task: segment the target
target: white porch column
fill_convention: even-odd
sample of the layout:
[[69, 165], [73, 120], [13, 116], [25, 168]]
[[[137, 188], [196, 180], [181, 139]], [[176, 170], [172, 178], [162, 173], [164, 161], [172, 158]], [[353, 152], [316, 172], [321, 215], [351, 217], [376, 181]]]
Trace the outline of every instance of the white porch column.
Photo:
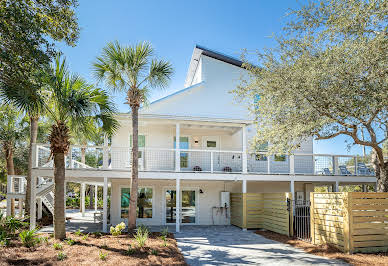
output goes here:
[[362, 186], [362, 192], [367, 192], [367, 186], [368, 185], [364, 184]]
[[[13, 176], [7, 175], [7, 194], [9, 193], [15, 192], [13, 190]], [[11, 197], [8, 195], [7, 195], [6, 200], [6, 216], [11, 216]]]
[[37, 218], [40, 219], [42, 218], [42, 200], [41, 198], [37, 198], [37, 203], [38, 207], [37, 211], [39, 213], [37, 214]]
[[178, 172], [180, 171], [180, 125], [178, 122], [176, 125], [176, 139], [175, 162], [175, 171]]
[[95, 211], [97, 211], [98, 203], [98, 185], [95, 185], [94, 196], [94, 205]]
[[292, 198], [292, 200], [295, 200], [295, 187], [294, 180], [290, 180], [290, 190]]
[[295, 174], [295, 157], [293, 154], [289, 156], [290, 169], [288, 170], [290, 170], [290, 174]]
[[242, 171], [243, 173], [247, 173], [247, 144], [246, 129], [246, 125], [243, 125], [242, 130]]
[[31, 185], [30, 204], [30, 230], [31, 230], [35, 229], [36, 225], [36, 183], [37, 177], [35, 176], [31, 176]]
[[333, 189], [334, 187], [334, 192], [339, 192], [339, 181], [336, 181], [334, 186]]
[[247, 193], [247, 180], [243, 180], [242, 183], [242, 193]]
[[80, 205], [81, 203], [81, 209], [82, 217], [86, 216], [85, 215], [85, 187], [86, 187], [85, 183], [81, 183], [81, 189], [80, 194], [81, 200]]
[[103, 168], [106, 169], [109, 167], [109, 153], [108, 140], [107, 136], [104, 136], [104, 140], [103, 155]]
[[181, 214], [180, 216], [181, 200], [181, 195], [180, 182], [180, 178], [177, 178], [176, 181], [176, 232], [180, 232], [180, 220]]
[[103, 195], [103, 226], [102, 230], [103, 232], [107, 232], [107, 226], [108, 208], [108, 198], [107, 200], [108, 194], [108, 178], [106, 177], [104, 177]]

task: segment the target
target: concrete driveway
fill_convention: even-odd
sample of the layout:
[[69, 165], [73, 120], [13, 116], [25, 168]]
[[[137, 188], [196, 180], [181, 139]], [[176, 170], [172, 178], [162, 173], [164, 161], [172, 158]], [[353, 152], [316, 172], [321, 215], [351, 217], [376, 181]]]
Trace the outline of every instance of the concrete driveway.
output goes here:
[[267, 239], [250, 231], [245, 231], [233, 226], [183, 226], [180, 233], [175, 233], [175, 237], [187, 263], [191, 265], [245, 265], [249, 264], [254, 265], [339, 265], [346, 265], [344, 262], [325, 258], [309, 254], [301, 250], [282, 243]]

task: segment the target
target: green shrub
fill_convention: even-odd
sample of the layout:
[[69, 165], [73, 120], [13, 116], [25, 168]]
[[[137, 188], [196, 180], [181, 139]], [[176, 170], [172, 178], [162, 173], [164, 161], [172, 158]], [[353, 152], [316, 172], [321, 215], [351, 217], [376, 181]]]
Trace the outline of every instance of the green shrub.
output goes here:
[[100, 259], [105, 261], [107, 258], [107, 253], [103, 253], [102, 251], [99, 251], [99, 257]]
[[28, 223], [16, 218], [12, 216], [11, 216], [4, 218], [3, 225], [4, 229], [11, 234], [14, 235], [17, 230], [24, 228], [29, 225], [28, 224]]
[[120, 223], [114, 227], [115, 226], [111, 226], [110, 228], [110, 232], [113, 236], [117, 236], [120, 235], [125, 228], [126, 226], [124, 222], [122, 222]]
[[58, 243], [54, 243], [53, 246], [54, 249], [57, 250], [62, 250], [63, 248], [62, 244]]
[[76, 236], [82, 236], [82, 233], [79, 228], [75, 233]]
[[71, 239], [66, 239], [65, 242], [70, 246], [71, 246], [75, 244], [75, 241]]
[[92, 235], [93, 233], [94, 237], [98, 238], [102, 236], [102, 233], [100, 232], [93, 232]]
[[145, 243], [147, 240], [149, 235], [149, 231], [147, 227], [143, 225], [140, 225], [137, 229], [137, 231], [134, 237], [137, 243], [140, 248], [144, 247]]
[[58, 261], [62, 261], [66, 259], [67, 257], [67, 255], [63, 252], [62, 251], [57, 254], [57, 259]]
[[158, 251], [154, 249], [151, 251], [151, 254], [157, 256], [158, 255]]
[[19, 237], [21, 241], [23, 246], [28, 247], [28, 248], [33, 247], [37, 244], [39, 243], [39, 238], [37, 238], [36, 230], [23, 230], [19, 235]]
[[128, 249], [125, 253], [127, 254], [125, 255], [132, 255], [135, 251], [132, 247], [130, 243]]
[[8, 239], [2, 239], [4, 240], [0, 240], [0, 247], [5, 247], [9, 246], [10, 242], [10, 240]]
[[89, 234], [90, 233], [86, 234], [81, 238], [84, 240], [86, 240], [88, 238]]
[[166, 227], [162, 230], [161, 234], [161, 238], [163, 241], [163, 246], [166, 247], [167, 245], [168, 228], [169, 227]]
[[47, 236], [43, 237], [39, 237], [38, 240], [39, 243], [43, 243], [48, 244], [49, 240]]

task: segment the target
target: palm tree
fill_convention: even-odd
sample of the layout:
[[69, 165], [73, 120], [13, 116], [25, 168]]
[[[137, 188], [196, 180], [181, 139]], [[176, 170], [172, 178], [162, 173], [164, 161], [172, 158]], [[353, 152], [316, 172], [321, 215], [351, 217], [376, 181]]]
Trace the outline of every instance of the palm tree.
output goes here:
[[[29, 118], [30, 123], [28, 159], [27, 184], [25, 203], [25, 215], [29, 216], [30, 204], [31, 182], [33, 163], [33, 147], [37, 140], [38, 132], [38, 122], [43, 110], [44, 103], [45, 99], [43, 90], [42, 89], [42, 71], [35, 71], [33, 76], [28, 81], [12, 80], [7, 83], [0, 86], [0, 98], [7, 104], [13, 104], [18, 109], [26, 113]], [[41, 69], [45, 69], [47, 66], [43, 65]]]
[[134, 46], [121, 46], [117, 41], [109, 44], [103, 49], [102, 54], [93, 64], [93, 68], [95, 76], [99, 81], [104, 81], [106, 85], [114, 91], [125, 92], [127, 96], [126, 99], [131, 109], [132, 115], [132, 177], [128, 221], [128, 228], [131, 230], [136, 227], [136, 217], [138, 184], [138, 112], [141, 105], [146, 101], [149, 90], [153, 88], [165, 88], [168, 84], [173, 72], [172, 66], [168, 61], [153, 59], [153, 49], [150, 43], [146, 42], [140, 43]]
[[66, 236], [64, 210], [64, 193], [65, 171], [65, 155], [69, 152], [71, 135], [75, 132], [83, 132], [83, 134], [88, 135], [88, 126], [91, 120], [100, 125], [106, 133], [112, 134], [117, 127], [118, 123], [114, 118], [115, 109], [107, 94], [102, 90], [94, 87], [78, 76], [69, 74], [65, 61], [58, 56], [53, 64], [47, 80], [47, 85], [50, 92], [50, 101], [46, 106], [48, 116], [53, 122], [49, 136], [51, 155], [54, 160], [54, 185], [55, 192], [54, 203], [54, 238], [63, 240]]
[[[0, 110], [0, 142], [6, 162], [7, 175], [15, 175], [14, 158], [15, 145], [23, 139], [23, 120], [22, 113], [15, 108], [15, 106], [10, 105], [1, 103]], [[15, 201], [13, 198], [11, 201], [11, 216], [15, 216]]]

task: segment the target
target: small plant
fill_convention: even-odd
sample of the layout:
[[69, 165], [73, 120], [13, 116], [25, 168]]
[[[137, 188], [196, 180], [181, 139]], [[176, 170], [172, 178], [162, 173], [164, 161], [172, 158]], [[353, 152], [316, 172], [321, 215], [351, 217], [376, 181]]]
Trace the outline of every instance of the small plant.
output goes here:
[[65, 240], [68, 245], [71, 246], [75, 244], [75, 241], [72, 239], [67, 239]]
[[75, 233], [76, 236], [82, 236], [82, 233], [79, 228]]
[[47, 236], [43, 236], [45, 237], [41, 237], [38, 239], [39, 243], [43, 243], [48, 244], [49, 240]]
[[23, 246], [30, 248], [35, 246], [35, 245], [39, 243], [39, 239], [37, 237], [36, 230], [23, 230], [19, 235], [19, 237], [21, 241]]
[[121, 222], [121, 223], [115, 226], [116, 227], [112, 226], [110, 228], [110, 232], [113, 236], [117, 236], [120, 235], [125, 228], [126, 227], [125, 223]]
[[144, 247], [145, 243], [147, 240], [149, 235], [149, 231], [147, 227], [143, 225], [140, 225], [137, 229], [136, 235], [134, 236], [137, 243], [140, 248]]
[[58, 261], [62, 261], [66, 259], [67, 257], [67, 255], [63, 252], [62, 251], [57, 254], [57, 259]]
[[102, 251], [99, 251], [99, 257], [100, 259], [105, 261], [107, 258], [107, 253], [103, 253]]
[[53, 235], [55, 234], [51, 233], [49, 234], [49, 238], [53, 238], [55, 236]]
[[62, 250], [63, 248], [62, 244], [58, 243], [54, 243], [53, 246], [54, 249], [57, 250]]
[[132, 255], [135, 251], [132, 247], [131, 243], [130, 245], [129, 243], [129, 247], [128, 249], [125, 253], [127, 254], [125, 255]]
[[168, 228], [166, 227], [162, 230], [161, 234], [161, 238], [163, 241], [163, 246], [166, 247], [167, 245], [167, 244]]
[[2, 239], [4, 240], [0, 240], [0, 247], [5, 247], [9, 246], [10, 242], [10, 240], [8, 239]]
[[158, 255], [158, 251], [154, 249], [152, 249], [151, 254], [157, 256]]
[[82, 237], [83, 240], [87, 240], [87, 239], [89, 235], [89, 234], [90, 233], [86, 234]]
[[10, 217], [6, 217], [3, 223], [4, 223], [4, 228], [13, 235], [14, 235], [16, 231], [22, 228], [23, 228], [29, 224], [26, 222], [24, 222], [12, 216], [8, 216]]
[[102, 233], [100, 232], [93, 232], [92, 235], [93, 233], [94, 237], [98, 238], [102, 236]]

